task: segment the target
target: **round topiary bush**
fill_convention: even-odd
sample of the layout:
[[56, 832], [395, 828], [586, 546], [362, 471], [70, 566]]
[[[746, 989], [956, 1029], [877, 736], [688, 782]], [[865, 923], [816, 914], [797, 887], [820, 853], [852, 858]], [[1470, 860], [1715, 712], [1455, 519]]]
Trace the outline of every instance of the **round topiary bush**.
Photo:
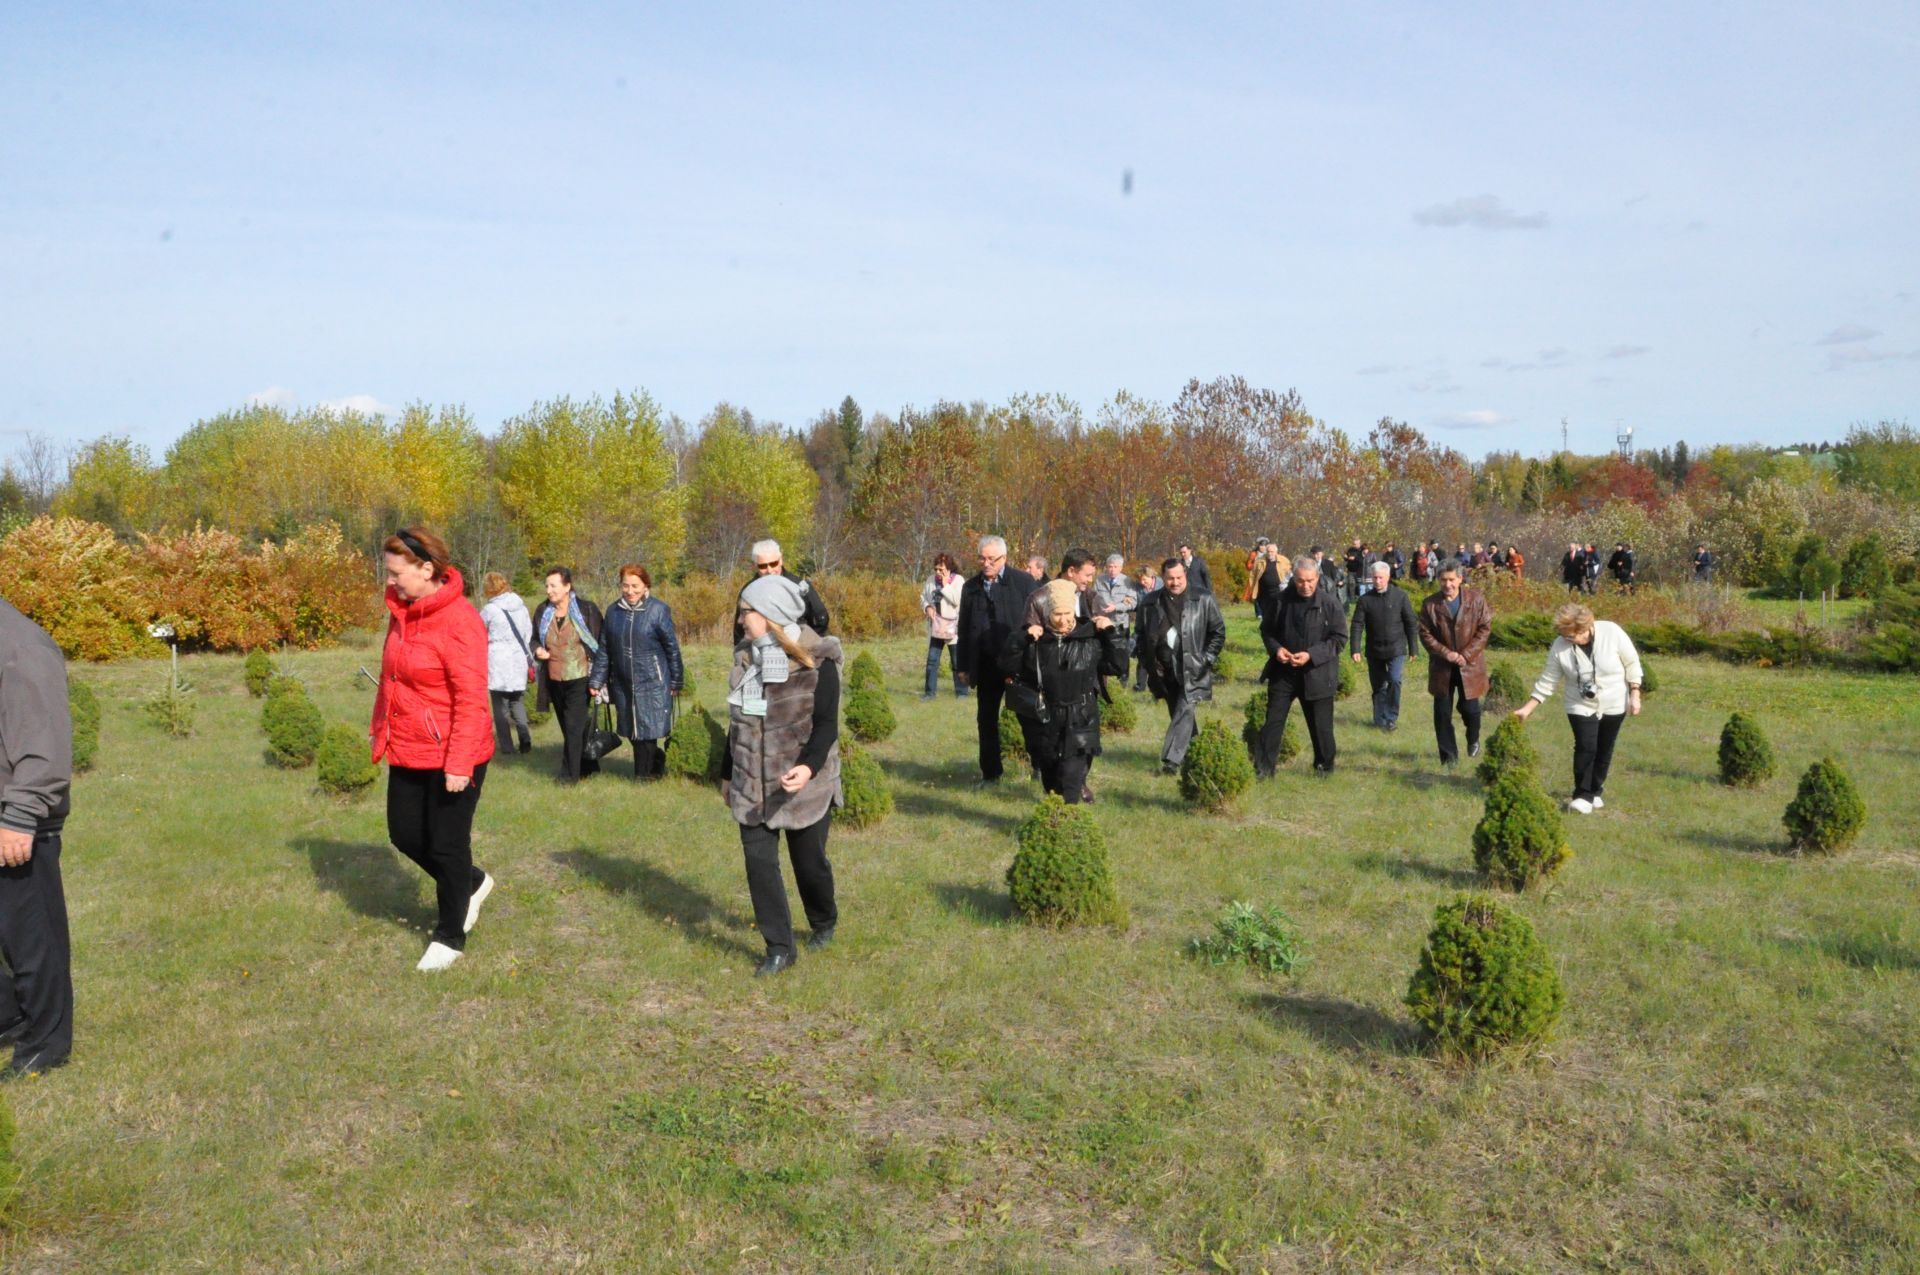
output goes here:
[[1518, 707], [1528, 698], [1528, 689], [1521, 675], [1510, 665], [1505, 663], [1488, 662], [1489, 688], [1484, 698], [1489, 706], [1506, 707]]
[[379, 776], [379, 765], [373, 761], [366, 732], [342, 722], [327, 725], [315, 755], [317, 780], [321, 788], [337, 795], [353, 795], [370, 787]]
[[262, 727], [266, 734], [270, 753], [278, 764], [291, 768], [304, 767], [314, 761], [324, 730], [324, 721], [318, 708], [296, 682], [295, 690], [269, 694], [262, 711]]
[[284, 695], [295, 694], [305, 695], [307, 693], [303, 682], [294, 676], [275, 673], [266, 680], [264, 691], [265, 697], [270, 700]]
[[1735, 787], [1757, 787], [1771, 779], [1775, 771], [1775, 761], [1769, 740], [1755, 719], [1743, 712], [1736, 711], [1730, 716], [1721, 733], [1718, 756], [1720, 776], [1723, 783]]
[[844, 715], [848, 731], [857, 740], [867, 743], [883, 741], [895, 731], [897, 722], [886, 693], [881, 687], [868, 685], [855, 688], [847, 696]]
[[83, 682], [70, 681], [68, 687], [69, 710], [72, 727], [72, 770], [77, 773], [91, 769], [97, 755], [101, 717], [101, 711], [97, 697], [90, 686]]
[[725, 729], [702, 705], [682, 706], [676, 714], [664, 751], [664, 769], [666, 773], [702, 782], [718, 779], [726, 745]]
[[1527, 735], [1525, 721], [1510, 714], [1503, 718], [1483, 743], [1481, 756], [1476, 772], [1483, 785], [1492, 786], [1502, 775], [1515, 770], [1537, 771], [1540, 756]]
[[1180, 767], [1179, 784], [1182, 796], [1189, 805], [1199, 809], [1217, 811], [1226, 809], [1251, 787], [1254, 777], [1253, 766], [1246, 749], [1234, 740], [1227, 726], [1217, 718], [1211, 716], [1203, 722], [1190, 744]]
[[1510, 890], [1523, 890], [1555, 872], [1571, 856], [1560, 812], [1531, 769], [1512, 769], [1499, 776], [1487, 791], [1483, 816], [1472, 835], [1475, 864], [1493, 885]]
[[1223, 684], [1231, 682], [1238, 668], [1238, 661], [1231, 651], [1223, 648], [1216, 658], [1213, 671], [1214, 680], [1218, 683]]
[[1003, 759], [1018, 766], [1030, 764], [1025, 742], [1025, 735], [1018, 716], [1010, 708], [1003, 706], [998, 717], [998, 732]]
[[1101, 703], [1101, 726], [1104, 733], [1123, 735], [1131, 734], [1138, 726], [1138, 708], [1134, 701], [1122, 689], [1122, 693], [1117, 693]]
[[1088, 806], [1065, 804], [1058, 794], [1048, 794], [1018, 828], [1016, 854], [1006, 876], [1015, 909], [1030, 922], [1054, 926], [1081, 924], [1125, 925], [1127, 916], [1114, 887], [1106, 841]]
[[894, 809], [894, 799], [889, 781], [881, 765], [871, 752], [854, 744], [841, 751], [841, 783], [844, 803], [835, 821], [856, 829], [868, 827], [883, 821]]
[[[1265, 723], [1268, 700], [1266, 687], [1264, 683], [1246, 703], [1242, 737], [1250, 761], [1257, 752], [1259, 735]], [[1298, 714], [1290, 714], [1283, 729], [1277, 760], [1277, 765], [1285, 765], [1301, 753], [1303, 745], [1302, 729]]]
[[1445, 1053], [1473, 1057], [1544, 1040], [1564, 1008], [1564, 992], [1556, 969], [1529, 921], [1484, 894], [1464, 894], [1440, 904], [1404, 1001], [1432, 1044]]
[[272, 662], [266, 650], [256, 647], [246, 657], [243, 668], [244, 683], [249, 694], [256, 698], [262, 697], [266, 692], [268, 682], [274, 676]]
[[1335, 699], [1347, 699], [1354, 693], [1358, 685], [1357, 674], [1353, 661], [1343, 657], [1336, 657], [1335, 662], [1338, 669], [1338, 681]]
[[1866, 820], [1866, 808], [1852, 780], [1833, 758], [1826, 757], [1810, 766], [1801, 778], [1796, 796], [1784, 812], [1783, 821], [1788, 831], [1792, 849], [1797, 853], [1834, 853], [1852, 844]]
[[848, 663], [844, 683], [849, 691], [867, 687], [880, 688], [884, 687], [884, 677], [880, 664], [871, 652], [863, 650]]

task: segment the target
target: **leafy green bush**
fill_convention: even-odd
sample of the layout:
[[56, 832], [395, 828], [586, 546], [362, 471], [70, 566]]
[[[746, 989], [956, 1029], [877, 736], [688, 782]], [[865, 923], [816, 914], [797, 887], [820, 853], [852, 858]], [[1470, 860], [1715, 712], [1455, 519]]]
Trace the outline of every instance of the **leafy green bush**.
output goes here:
[[267, 686], [274, 673], [271, 659], [265, 649], [257, 648], [249, 652], [245, 660], [243, 670], [243, 680], [249, 694], [257, 699], [266, 693]]
[[855, 829], [864, 828], [879, 823], [893, 811], [894, 799], [888, 779], [880, 763], [868, 750], [853, 744], [841, 750], [841, 783], [844, 803], [835, 820]]
[[1522, 612], [1515, 614], [1498, 616], [1492, 621], [1489, 644], [1497, 649], [1543, 651], [1550, 646], [1557, 636], [1551, 616], [1542, 612]]
[[267, 679], [264, 690], [265, 698], [270, 700], [288, 694], [307, 694], [304, 683], [294, 676], [275, 673]]
[[1640, 684], [1640, 688], [1644, 694], [1650, 694], [1658, 690], [1659, 678], [1655, 664], [1643, 656], [1641, 662], [1642, 678]]
[[1238, 669], [1238, 660], [1230, 650], [1223, 648], [1216, 658], [1213, 671], [1215, 683], [1223, 685], [1231, 682]]
[[877, 686], [868, 685], [855, 688], [847, 696], [844, 714], [848, 731], [857, 740], [867, 743], [880, 742], [890, 737], [898, 723], [885, 690]]
[[295, 689], [273, 693], [271, 688], [262, 711], [261, 723], [268, 740], [269, 751], [275, 762], [284, 767], [299, 768], [313, 763], [325, 729], [325, 723], [319, 710], [303, 688], [295, 683]]
[[167, 686], [149, 695], [143, 703], [143, 711], [148, 720], [175, 738], [185, 738], [193, 733], [196, 705], [191, 684], [183, 679], [176, 680], [169, 670]]
[[1560, 813], [1532, 769], [1511, 769], [1500, 775], [1487, 790], [1483, 816], [1471, 835], [1476, 866], [1493, 885], [1510, 890], [1524, 890], [1555, 872], [1571, 856]]
[[1019, 718], [1011, 709], [1002, 705], [998, 719], [998, 731], [1003, 759], [1018, 766], [1030, 764], [1025, 742], [1025, 736]]
[[847, 667], [844, 685], [850, 691], [868, 687], [884, 688], [884, 677], [880, 664], [871, 651], [863, 650], [851, 660]]
[[677, 713], [664, 750], [664, 769], [667, 774], [709, 783], [719, 777], [726, 746], [726, 730], [702, 705], [685, 703], [684, 699]]
[[1892, 582], [1892, 566], [1883, 541], [1876, 532], [1854, 540], [1847, 548], [1841, 561], [1840, 591], [1843, 596], [1860, 597], [1875, 597], [1885, 590]]
[[1201, 725], [1191, 742], [1180, 767], [1179, 784], [1182, 797], [1194, 808], [1217, 811], [1228, 808], [1251, 786], [1254, 778], [1252, 763], [1245, 748], [1235, 743], [1227, 726], [1216, 717], [1209, 717]]
[[[1257, 752], [1259, 735], [1265, 723], [1268, 700], [1267, 687], [1263, 683], [1246, 702], [1242, 736], [1250, 761]], [[1299, 714], [1290, 714], [1283, 730], [1277, 758], [1277, 765], [1285, 765], [1302, 753], [1303, 737]]]
[[1714, 640], [1699, 626], [1667, 620], [1647, 624], [1637, 624], [1626, 626], [1636, 648], [1643, 656], [1648, 653], [1665, 654], [1697, 654], [1713, 649]]
[[1725, 658], [1737, 663], [1748, 663], [1763, 667], [1812, 665], [1830, 655], [1831, 648], [1824, 634], [1815, 627], [1787, 628], [1769, 626], [1765, 631], [1744, 631], [1726, 635], [1716, 640], [1715, 649]]
[[366, 732], [346, 723], [336, 722], [326, 727], [315, 755], [317, 780], [321, 788], [337, 795], [352, 795], [370, 787], [379, 776], [379, 767], [371, 758], [371, 752]]
[[1006, 876], [1015, 908], [1028, 920], [1045, 925], [1101, 924], [1124, 926], [1127, 913], [1116, 895], [1105, 838], [1087, 805], [1066, 805], [1058, 794], [1048, 794], [1018, 828], [1016, 854]]
[[1529, 697], [1529, 686], [1518, 671], [1509, 663], [1489, 661], [1488, 665], [1489, 687], [1484, 698], [1488, 707], [1507, 708], [1520, 706]]
[[1485, 894], [1463, 894], [1440, 904], [1404, 1001], [1430, 1041], [1444, 1053], [1475, 1058], [1504, 1049], [1544, 1040], [1564, 1008], [1564, 990], [1548, 953], [1528, 921]]
[[1868, 660], [1880, 669], [1899, 672], [1920, 672], [1920, 585], [1909, 583], [1884, 589], [1869, 612], [1860, 645]]
[[101, 718], [101, 710], [98, 699], [90, 686], [83, 682], [70, 680], [68, 687], [69, 708], [72, 727], [72, 770], [77, 773], [91, 769], [97, 756]]
[[1537, 771], [1540, 755], [1529, 739], [1524, 721], [1510, 714], [1503, 718], [1483, 743], [1482, 753], [1476, 772], [1482, 784], [1490, 787], [1503, 775], [1515, 770]]
[[1189, 954], [1212, 965], [1245, 964], [1264, 974], [1293, 975], [1307, 962], [1297, 927], [1278, 906], [1260, 909], [1249, 903], [1235, 901], [1216, 919], [1214, 933], [1190, 940]]
[[1730, 716], [1721, 733], [1718, 755], [1721, 781], [1729, 786], [1751, 788], [1762, 784], [1774, 776], [1775, 764], [1770, 742], [1756, 720], [1743, 712], [1736, 711]]
[[1122, 688], [1101, 704], [1101, 725], [1103, 733], [1122, 735], [1132, 734], [1138, 724], [1138, 708], [1133, 699]]
[[1793, 850], [1800, 853], [1833, 853], [1852, 845], [1866, 819], [1866, 808], [1852, 780], [1833, 758], [1826, 757], [1810, 766], [1801, 778], [1796, 796], [1782, 815]]

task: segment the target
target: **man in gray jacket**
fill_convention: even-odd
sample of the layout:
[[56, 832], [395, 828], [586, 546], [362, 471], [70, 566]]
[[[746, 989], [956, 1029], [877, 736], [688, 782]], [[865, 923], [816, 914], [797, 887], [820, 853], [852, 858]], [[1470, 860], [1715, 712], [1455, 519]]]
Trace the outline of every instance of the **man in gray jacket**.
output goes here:
[[[1110, 554], [1106, 560], [1106, 571], [1094, 583], [1092, 590], [1098, 602], [1105, 607], [1116, 628], [1127, 637], [1126, 646], [1131, 646], [1132, 632], [1141, 597], [1140, 589], [1125, 572], [1125, 561], [1121, 554]], [[1128, 676], [1124, 672], [1118, 679], [1123, 690]]]
[[15, 1054], [0, 1076], [8, 1079], [57, 1067], [66, 1061], [71, 1048], [73, 1008], [68, 922], [59, 866], [62, 827], [69, 808], [72, 736], [64, 657], [47, 633], [10, 604], [0, 598], [0, 953], [4, 953], [8, 977], [0, 979], [0, 1040], [12, 1040]]
[[1162, 566], [1163, 585], [1141, 618], [1140, 658], [1148, 670], [1149, 684], [1155, 697], [1166, 701], [1171, 719], [1163, 746], [1163, 772], [1178, 771], [1195, 731], [1195, 711], [1198, 702], [1211, 699], [1212, 674], [1226, 637], [1224, 619], [1214, 595], [1190, 587], [1185, 564], [1177, 558], [1168, 558]]

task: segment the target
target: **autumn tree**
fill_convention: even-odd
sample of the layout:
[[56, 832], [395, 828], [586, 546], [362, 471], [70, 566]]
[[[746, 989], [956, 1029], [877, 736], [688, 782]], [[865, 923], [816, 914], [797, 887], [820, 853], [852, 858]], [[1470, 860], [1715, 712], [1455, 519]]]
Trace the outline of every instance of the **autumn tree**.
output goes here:
[[55, 516], [79, 518], [107, 525], [123, 536], [150, 528], [158, 477], [149, 452], [126, 437], [109, 435], [77, 447], [69, 460], [66, 484], [52, 502]]
[[738, 571], [745, 562], [752, 542], [765, 536], [777, 539], [789, 555], [801, 548], [810, 529], [819, 480], [809, 466], [803, 446], [776, 427], [757, 428], [741, 413], [723, 402], [707, 417], [690, 461], [687, 492], [690, 512], [691, 556], [696, 565], [722, 575]]

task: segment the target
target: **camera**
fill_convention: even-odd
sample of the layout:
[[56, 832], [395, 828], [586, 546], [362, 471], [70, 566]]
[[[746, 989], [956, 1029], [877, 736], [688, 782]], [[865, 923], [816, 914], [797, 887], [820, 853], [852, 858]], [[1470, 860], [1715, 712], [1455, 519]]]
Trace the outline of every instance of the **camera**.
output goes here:
[[1595, 681], [1582, 681], [1579, 688], [1582, 698], [1586, 700], [1595, 700], [1598, 696], [1598, 687]]

